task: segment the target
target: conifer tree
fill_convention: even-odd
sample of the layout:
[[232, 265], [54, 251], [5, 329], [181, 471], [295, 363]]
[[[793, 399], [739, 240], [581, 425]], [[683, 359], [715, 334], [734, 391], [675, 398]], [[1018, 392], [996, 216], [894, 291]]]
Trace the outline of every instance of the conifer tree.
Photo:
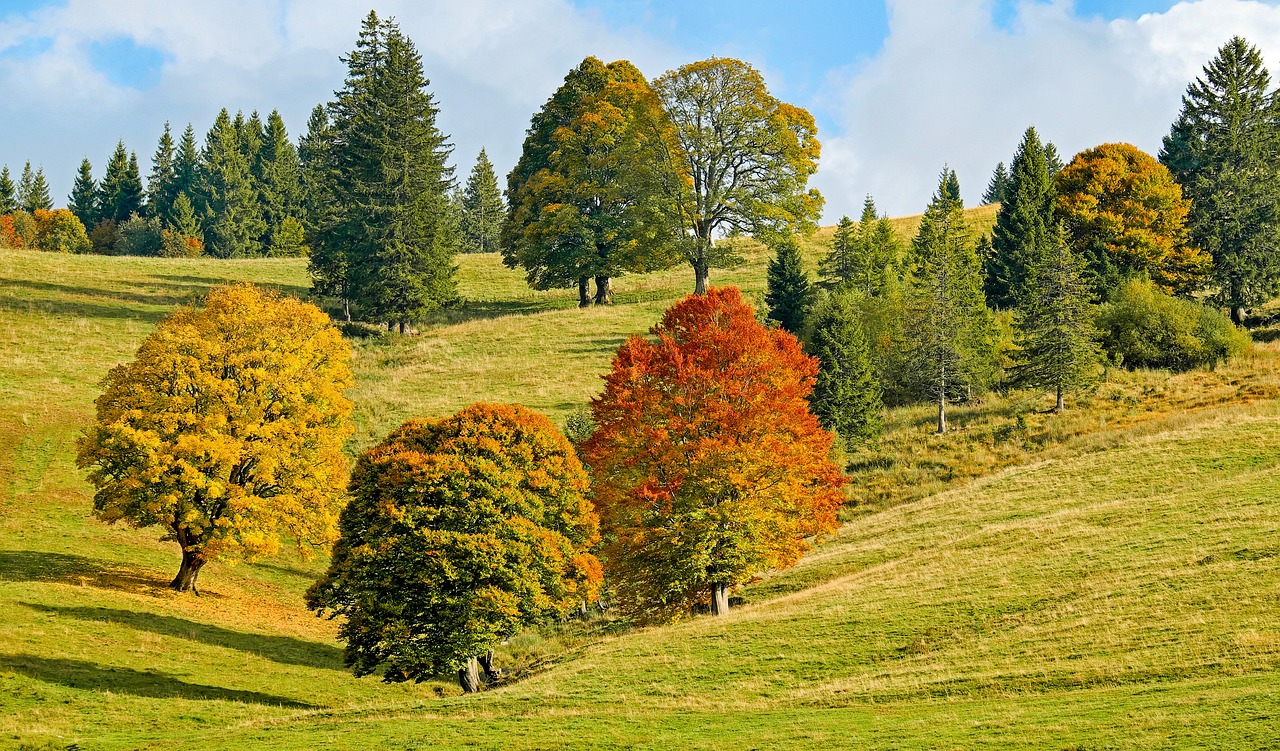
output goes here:
[[23, 183], [20, 187], [20, 203], [23, 210], [32, 215], [37, 211], [52, 211], [53, 205], [48, 184], [42, 168], [38, 168], [31, 176], [28, 183], [27, 176], [28, 170], [24, 170]]
[[807, 273], [804, 269], [799, 242], [792, 233], [771, 235], [769, 243], [775, 253], [767, 267], [767, 290], [765, 296], [769, 318], [779, 323], [782, 328], [794, 334], [798, 334], [808, 313], [813, 293]]
[[200, 185], [200, 156], [193, 127], [189, 122], [180, 139], [175, 152], [173, 166], [174, 181], [173, 190], [176, 213], [177, 194], [185, 194], [199, 217], [202, 207], [199, 200], [201, 196]]
[[1090, 298], [1090, 290], [1084, 278], [1085, 261], [1071, 251], [1060, 228], [1054, 228], [1046, 246], [1033, 262], [1020, 297], [1016, 317], [1018, 351], [1013, 371], [1015, 382], [1052, 391], [1056, 394], [1056, 411], [1064, 410], [1064, 393], [1087, 384], [1093, 379], [1100, 356], [1099, 335], [1093, 324], [1096, 314]]
[[7, 165], [0, 169], [0, 215], [10, 214], [18, 210], [17, 194], [15, 185], [11, 177], [8, 166]]
[[1005, 201], [1001, 203], [992, 239], [993, 251], [986, 263], [985, 293], [988, 304], [994, 308], [1008, 308], [1013, 305], [1025, 280], [1028, 268], [1045, 243], [1050, 228], [1054, 226], [1056, 193], [1052, 176], [1062, 168], [1054, 150], [1052, 159], [1058, 161], [1056, 168], [1051, 162], [1049, 150], [1041, 141], [1034, 127], [1028, 127], [1014, 158]]
[[467, 181], [461, 200], [462, 251], [470, 253], [497, 252], [499, 245], [505, 208], [495, 173], [483, 147]]
[[812, 318], [808, 351], [819, 360], [819, 370], [810, 400], [812, 410], [824, 427], [838, 435], [849, 445], [876, 436], [882, 423], [881, 389], [876, 377], [866, 333], [851, 291], [838, 290], [825, 298], [816, 308]]
[[869, 296], [878, 295], [891, 275], [895, 275], [902, 247], [887, 217], [878, 216], [873, 197], [867, 195], [859, 222], [855, 224], [846, 217], [842, 218], [836, 229], [831, 252], [820, 264], [819, 270], [823, 286], [832, 289], [841, 286], [853, 286]]
[[1209, 252], [1214, 261], [1213, 276], [1219, 287], [1218, 299], [1231, 309], [1233, 321], [1243, 323], [1245, 309], [1263, 303], [1280, 291], [1280, 101], [1272, 90], [1270, 76], [1258, 49], [1237, 35], [1224, 45], [1204, 70], [1204, 74], [1189, 85], [1179, 115], [1164, 143], [1160, 156], [1192, 202], [1188, 222], [1194, 243]]
[[419, 52], [394, 22], [381, 20], [372, 11], [363, 23], [355, 50], [345, 58], [349, 69], [345, 83], [332, 104], [335, 202], [340, 214], [331, 226], [322, 228], [322, 243], [330, 248], [346, 245], [350, 294], [368, 319], [398, 323], [402, 332], [413, 322], [456, 299], [453, 257], [459, 243], [458, 230], [448, 203], [453, 180], [447, 161], [452, 146], [436, 124], [437, 110], [433, 96], [428, 92]]
[[831, 249], [819, 264], [819, 285], [828, 289], [834, 289], [853, 283], [856, 275], [856, 268], [854, 262], [855, 244], [858, 240], [856, 224], [847, 215], [840, 218], [833, 235]]
[[152, 158], [152, 167], [148, 181], [148, 202], [150, 214], [161, 222], [164, 227], [170, 228], [174, 221], [175, 203], [179, 189], [176, 179], [175, 166], [175, 145], [171, 134], [170, 123], [166, 121], [155, 153]]
[[201, 190], [204, 206], [203, 231], [207, 252], [215, 257], [253, 257], [262, 255], [261, 239], [265, 224], [262, 219], [258, 195], [253, 186], [248, 164], [240, 143], [240, 136], [244, 126], [242, 116], [238, 127], [225, 108], [219, 114], [208, 134], [201, 158]]
[[104, 177], [99, 186], [99, 199], [100, 215], [102, 220], [110, 220], [118, 225], [126, 221], [134, 214], [142, 215], [144, 211], [144, 195], [136, 157], [126, 150], [123, 141], [119, 141], [107, 165]]
[[939, 187], [923, 217], [911, 250], [911, 273], [907, 295], [910, 321], [907, 332], [911, 339], [916, 372], [923, 390], [938, 405], [938, 433], [947, 432], [946, 407], [948, 400], [986, 382], [993, 367], [994, 328], [990, 312], [984, 304], [980, 263], [965, 223], [964, 209], [955, 172], [946, 167], [941, 177]]
[[99, 210], [97, 185], [92, 175], [92, 165], [86, 156], [81, 163], [69, 199], [68, 207], [82, 223], [85, 228], [91, 229], [96, 225], [99, 219]]
[[345, 320], [351, 321], [348, 248], [341, 240], [337, 199], [332, 177], [335, 173], [335, 137], [325, 105], [317, 105], [311, 113], [306, 132], [300, 140], [298, 148], [301, 172], [301, 211], [306, 240], [310, 247], [308, 269], [311, 276], [313, 289], [317, 294], [335, 298], [342, 302]]
[[172, 223], [170, 229], [179, 233], [184, 236], [203, 240], [203, 233], [199, 219], [192, 203], [185, 192], [179, 192], [174, 203]]
[[983, 205], [987, 205], [1004, 202], [1007, 198], [1010, 186], [1011, 178], [1003, 161], [999, 162], [982, 198]]
[[[297, 149], [289, 139], [283, 120], [278, 111], [273, 110], [268, 117], [259, 158], [260, 188], [263, 215], [267, 230], [266, 244], [271, 256], [297, 256], [304, 243], [294, 237], [296, 228], [292, 227], [281, 233], [282, 227], [286, 220], [292, 220], [297, 227], [301, 208], [301, 176]], [[276, 246], [277, 238], [285, 245]]]

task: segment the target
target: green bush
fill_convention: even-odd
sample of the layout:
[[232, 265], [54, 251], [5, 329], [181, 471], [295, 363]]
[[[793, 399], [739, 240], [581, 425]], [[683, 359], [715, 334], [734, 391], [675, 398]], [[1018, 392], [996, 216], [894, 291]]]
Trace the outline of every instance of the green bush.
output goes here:
[[1218, 311], [1193, 302], [1172, 297], [1160, 291], [1149, 280], [1135, 279], [1122, 285], [1100, 311], [1098, 327], [1103, 333], [1103, 347], [1114, 361], [1127, 367], [1167, 368], [1180, 371], [1205, 366], [1211, 367], [1245, 351], [1251, 343], [1248, 334], [1234, 326], [1229, 319]]
[[162, 226], [159, 220], [154, 218], [144, 219], [135, 214], [119, 227], [120, 237], [116, 250], [119, 255], [156, 257], [164, 255], [164, 243]]

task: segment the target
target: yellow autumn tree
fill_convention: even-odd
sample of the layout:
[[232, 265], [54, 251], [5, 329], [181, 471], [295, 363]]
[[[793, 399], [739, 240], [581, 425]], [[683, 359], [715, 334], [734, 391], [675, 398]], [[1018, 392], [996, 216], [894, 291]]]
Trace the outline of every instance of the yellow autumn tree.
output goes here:
[[1108, 292], [1127, 278], [1145, 274], [1165, 292], [1187, 294], [1203, 286], [1212, 265], [1210, 256], [1190, 243], [1187, 222], [1190, 203], [1167, 168], [1150, 155], [1127, 143], [1104, 144], [1081, 152], [1057, 175], [1057, 208], [1074, 251], [1086, 259], [1099, 292]]
[[202, 565], [219, 556], [253, 558], [278, 552], [283, 534], [301, 544], [329, 544], [337, 538], [336, 524], [348, 475], [348, 465], [341, 448], [350, 431], [351, 404], [343, 392], [352, 385], [350, 350], [325, 313], [309, 304], [244, 284], [216, 288], [200, 307], [184, 307], [165, 318], [140, 346], [133, 361], [112, 369], [104, 381], [105, 391], [96, 402], [97, 420], [80, 440], [78, 463], [95, 487], [94, 510], [101, 519], [144, 527], [158, 525], [182, 548], [182, 566], [170, 586], [178, 591], [193, 590]]

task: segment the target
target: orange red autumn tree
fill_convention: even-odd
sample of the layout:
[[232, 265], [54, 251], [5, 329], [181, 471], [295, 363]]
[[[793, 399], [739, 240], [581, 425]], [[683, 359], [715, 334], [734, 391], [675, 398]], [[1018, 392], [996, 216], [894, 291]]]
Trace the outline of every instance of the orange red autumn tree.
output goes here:
[[606, 540], [604, 552], [612, 586], [624, 609], [643, 620], [671, 619], [709, 595], [713, 613], [727, 613], [729, 588], [746, 582], [765, 570], [793, 566], [807, 548], [806, 537], [834, 530], [844, 479], [829, 457], [833, 437], [821, 428], [807, 405], [818, 367], [789, 332], [762, 327], [736, 288], [721, 288], [688, 297], [670, 309], [650, 332], [652, 339], [631, 337], [617, 352], [602, 395], [591, 404], [596, 430], [580, 449], [593, 477], [593, 489]]

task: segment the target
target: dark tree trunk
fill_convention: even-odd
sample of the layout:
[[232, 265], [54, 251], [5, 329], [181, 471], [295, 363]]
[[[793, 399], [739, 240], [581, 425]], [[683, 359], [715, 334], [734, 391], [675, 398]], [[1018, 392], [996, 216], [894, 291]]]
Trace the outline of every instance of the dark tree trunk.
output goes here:
[[387, 328], [388, 332], [393, 332], [395, 328], [395, 326], [394, 322], [389, 321], [387, 324]]
[[692, 261], [695, 277], [695, 287], [694, 294], [699, 295], [705, 295], [707, 291], [709, 279], [709, 264], [705, 257]]
[[494, 667], [493, 663], [494, 657], [493, 650], [477, 658], [479, 664], [484, 673], [486, 682], [490, 684], [495, 684], [502, 678], [502, 672]]
[[613, 294], [611, 278], [608, 276], [595, 276], [596, 292], [594, 302], [595, 305], [608, 305], [613, 303]]
[[347, 298], [343, 298], [343, 309], [346, 322], [351, 322], [350, 303]]
[[458, 671], [458, 677], [460, 685], [464, 693], [475, 693], [480, 690], [479, 667], [479, 661], [475, 656], [468, 659], [463, 668]]
[[399, 333], [403, 335], [407, 333], [407, 325], [405, 321], [400, 321], [398, 325], [399, 327]]
[[724, 583], [713, 583], [711, 586], [711, 613], [718, 616], [728, 614], [730, 609], [728, 595], [728, 585]]
[[198, 594], [196, 583], [199, 573], [206, 561], [199, 554], [191, 550], [184, 550], [180, 570], [169, 586], [173, 589], [179, 591], [192, 591]]
[[1064, 392], [1062, 387], [1058, 385], [1056, 393], [1056, 401], [1055, 412], [1061, 413], [1064, 409]]
[[590, 277], [583, 276], [578, 279], [579, 308], [585, 308], [591, 306], [589, 288]]
[[1232, 322], [1239, 326], [1243, 326], [1245, 318], [1245, 309], [1241, 306], [1232, 306], [1230, 312]]

